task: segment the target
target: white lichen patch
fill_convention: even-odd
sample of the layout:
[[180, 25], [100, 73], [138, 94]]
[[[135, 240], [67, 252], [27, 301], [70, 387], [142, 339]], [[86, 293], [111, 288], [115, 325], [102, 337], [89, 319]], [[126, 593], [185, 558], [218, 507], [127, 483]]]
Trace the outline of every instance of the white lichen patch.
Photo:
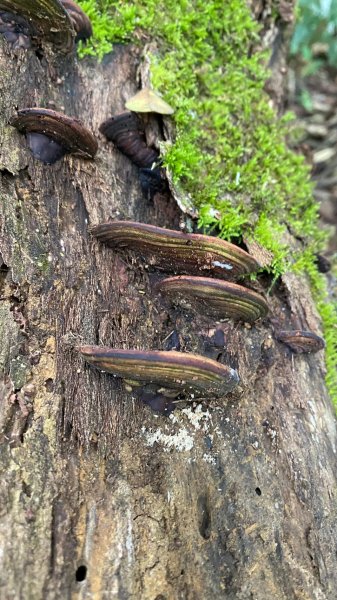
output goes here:
[[[169, 422], [165, 428], [170, 428], [170, 434], [159, 428], [153, 431], [143, 427], [142, 431], [147, 446], [152, 446], [156, 443], [160, 443], [166, 452], [173, 449], [180, 452], [187, 452], [191, 451], [194, 445], [194, 440], [196, 432], [200, 430], [206, 433], [211, 422], [211, 415], [208, 410], [203, 411], [202, 406], [198, 405], [194, 410], [190, 407], [182, 409], [177, 415], [171, 414], [169, 418]], [[171, 425], [177, 425], [176, 432], [171, 433]], [[185, 427], [181, 423], [187, 418], [188, 422]]]
[[[200, 403], [193, 411], [191, 407], [184, 408], [180, 412], [181, 414], [186, 416], [189, 421], [195, 430], [199, 430], [208, 431], [208, 421], [212, 421], [212, 416], [209, 410], [204, 411]], [[178, 422], [177, 418], [174, 414], [170, 414], [170, 419], [174, 422]]]
[[207, 454], [205, 453], [202, 458], [203, 461], [209, 464], [211, 464], [215, 465], [216, 464], [216, 460], [215, 456], [211, 455], [212, 454]]
[[159, 429], [153, 432], [147, 431], [143, 426], [142, 431], [144, 435], [147, 446], [153, 446], [155, 442], [163, 444], [164, 451], [168, 451], [174, 448], [175, 450], [180, 451], [189, 451], [193, 448], [194, 442], [193, 436], [185, 429], [183, 428], [176, 434], [169, 435], [164, 433]]

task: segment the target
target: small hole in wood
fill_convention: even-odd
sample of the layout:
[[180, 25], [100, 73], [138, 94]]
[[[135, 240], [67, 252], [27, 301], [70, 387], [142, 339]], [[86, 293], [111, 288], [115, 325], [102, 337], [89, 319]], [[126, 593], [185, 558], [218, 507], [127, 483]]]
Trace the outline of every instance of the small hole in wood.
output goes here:
[[210, 538], [211, 532], [211, 513], [207, 494], [203, 494], [199, 496], [197, 503], [198, 509], [199, 532], [202, 537], [207, 540]]
[[54, 382], [52, 378], [47, 378], [49, 379], [45, 380], [45, 387], [47, 392], [52, 392], [54, 388]]
[[77, 582], [81, 582], [85, 580], [86, 578], [87, 571], [87, 567], [84, 565], [80, 565], [77, 569], [75, 574], [76, 580]]
[[262, 492], [260, 488], [258, 487], [254, 489], [256, 490], [255, 491], [258, 496], [261, 496], [262, 494]]

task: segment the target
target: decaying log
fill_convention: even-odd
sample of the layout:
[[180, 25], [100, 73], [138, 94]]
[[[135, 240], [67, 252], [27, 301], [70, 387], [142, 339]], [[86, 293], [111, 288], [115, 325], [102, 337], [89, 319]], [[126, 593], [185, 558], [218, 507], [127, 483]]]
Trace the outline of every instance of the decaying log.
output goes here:
[[[277, 321], [286, 328], [295, 314], [302, 327], [321, 333], [321, 325], [306, 283], [289, 274], [269, 298], [272, 316], [250, 327], [229, 322], [215, 324], [211, 319], [162, 302], [152, 289], [160, 275], [130, 251], [118, 252], [97, 243], [87, 228], [108, 219], [130, 219], [178, 229], [181, 214], [172, 198], [158, 195], [150, 202], [141, 193], [138, 169], [98, 133], [101, 122], [124, 109], [125, 100], [136, 92], [137, 51], [131, 47], [117, 47], [102, 63], [36, 56], [32, 51], [15, 54], [0, 39], [0, 209], [1, 219], [0, 324], [1, 336], [0, 363], [1, 439], [0, 538], [1, 548], [0, 597], [6, 599], [107, 598], [154, 600], [187, 599], [322, 600], [335, 598], [337, 586], [336, 551], [336, 437], [334, 413], [324, 385], [324, 353], [295, 355], [272, 335]], [[120, 381], [85, 364], [77, 350], [78, 345], [93, 344], [128, 348], [169, 349], [171, 336], [178, 340], [182, 351], [202, 353], [237, 368], [242, 382], [230, 396], [185, 407], [168, 418], [154, 413], [124, 391]], [[18, 107], [46, 106], [80, 118], [99, 138], [99, 152], [94, 162], [67, 156], [51, 167], [34, 160], [21, 134], [7, 124]], [[223, 330], [224, 347], [219, 347], [215, 330]]]

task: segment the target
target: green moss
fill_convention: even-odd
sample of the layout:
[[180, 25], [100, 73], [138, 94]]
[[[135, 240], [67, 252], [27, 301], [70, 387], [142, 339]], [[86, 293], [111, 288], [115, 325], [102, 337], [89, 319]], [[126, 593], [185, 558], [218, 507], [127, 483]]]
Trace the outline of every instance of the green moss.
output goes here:
[[[253, 21], [244, 0], [170, 0], [132, 0], [127, 3], [120, 0], [84, 0], [79, 3], [90, 17], [94, 28], [94, 40], [92, 45], [80, 48], [81, 55], [95, 54], [100, 58], [111, 49], [113, 43], [130, 40], [137, 29], [135, 40], [157, 40], [158, 53], [151, 56], [152, 84], [176, 110], [174, 115], [177, 131], [175, 143], [166, 147], [165, 160], [178, 184], [192, 196], [200, 215], [199, 224], [206, 232], [214, 228], [221, 237], [228, 239], [242, 237], [254, 239], [274, 255], [270, 269], [275, 277], [293, 268], [309, 274], [323, 321], [327, 344], [328, 386], [337, 404], [337, 308], [326, 302], [327, 292], [315, 266], [314, 255], [324, 247], [326, 236], [318, 226], [317, 205], [313, 199], [309, 172], [303, 158], [290, 151], [285, 142], [289, 129], [289, 115], [281, 119], [276, 116], [263, 89], [268, 75], [265, 67], [266, 54], [252, 51], [258, 39], [258, 25]], [[305, 251], [291, 252], [283, 235], [289, 231], [302, 240]]]

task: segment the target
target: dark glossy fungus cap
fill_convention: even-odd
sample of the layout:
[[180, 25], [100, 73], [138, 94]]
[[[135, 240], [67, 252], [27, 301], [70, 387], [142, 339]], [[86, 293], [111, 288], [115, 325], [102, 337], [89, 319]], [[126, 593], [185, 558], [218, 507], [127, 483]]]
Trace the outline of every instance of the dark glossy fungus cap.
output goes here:
[[157, 161], [159, 154], [154, 148], [148, 147], [145, 141], [144, 130], [142, 123], [135, 113], [125, 112], [118, 115], [112, 116], [101, 124], [99, 130], [108, 140], [113, 142], [117, 148], [139, 167], [144, 168], [151, 168], [153, 164]]
[[223, 318], [227, 317], [248, 322], [252, 322], [266, 315], [268, 311], [268, 305], [264, 298], [259, 294], [247, 288], [237, 284], [217, 279], [213, 279], [204, 277], [182, 276], [177, 276], [164, 279], [155, 286], [156, 291], [169, 295], [174, 300], [176, 299], [184, 304], [190, 299], [197, 301], [202, 313], [210, 314], [212, 317], [215, 313], [219, 318]]
[[0, 11], [7, 11], [25, 20], [29, 28], [30, 35], [35, 38], [40, 42], [46, 41], [52, 44], [54, 48], [64, 53], [72, 52], [74, 45], [75, 32], [70, 18], [62, 3], [57, 0], [0, 0]]
[[230, 367], [199, 355], [183, 353], [174, 351], [154, 351], [128, 350], [95, 346], [83, 346], [78, 349], [85, 360], [96, 367], [125, 379], [155, 384], [183, 392], [210, 397], [224, 395], [231, 391], [240, 381], [237, 372]]
[[[40, 134], [49, 138], [64, 149], [66, 153], [71, 153], [84, 158], [93, 158], [97, 152], [98, 146], [97, 140], [91, 132], [85, 127], [81, 121], [50, 109], [40, 108], [26, 108], [18, 111], [17, 115], [11, 119], [10, 124], [15, 127], [21, 132], [27, 134]], [[41, 149], [40, 141], [43, 146], [45, 142], [44, 138], [35, 138], [30, 136], [28, 139], [33, 141], [32, 151], [37, 158], [40, 158], [35, 152]]]
[[75, 41], [77, 42], [81, 40], [85, 41], [91, 37], [92, 33], [92, 26], [90, 20], [80, 7], [72, 0], [59, 0], [68, 13], [71, 20], [73, 26], [76, 32], [76, 37]]
[[279, 341], [284, 343], [291, 348], [292, 351], [296, 353], [313, 353], [318, 351], [324, 349], [325, 345], [324, 341], [321, 337], [314, 333], [310, 331], [304, 330], [281, 330], [276, 333], [276, 339]]
[[93, 227], [91, 231], [96, 238], [112, 247], [119, 248], [129, 248], [136, 251], [152, 265], [163, 268], [165, 270], [187, 274], [201, 275], [206, 274], [232, 280], [257, 270], [259, 266], [252, 256], [239, 247], [218, 238], [199, 234], [190, 234], [146, 224], [128, 221], [110, 221]]

